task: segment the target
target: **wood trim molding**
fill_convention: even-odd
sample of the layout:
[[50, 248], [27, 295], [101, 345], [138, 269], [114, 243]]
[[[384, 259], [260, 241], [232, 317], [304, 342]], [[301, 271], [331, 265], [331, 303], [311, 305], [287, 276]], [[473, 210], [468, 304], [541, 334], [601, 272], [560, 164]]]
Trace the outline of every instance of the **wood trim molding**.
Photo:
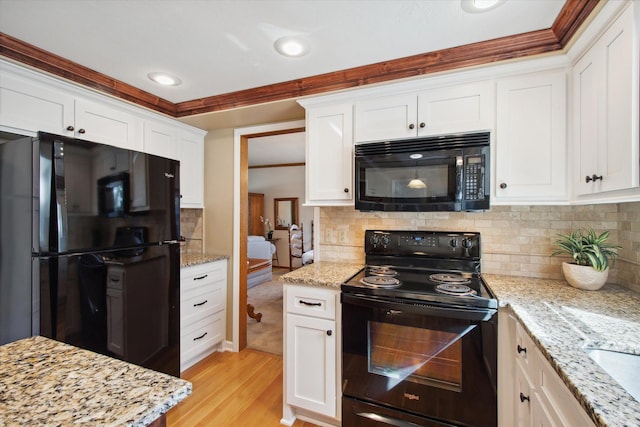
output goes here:
[[271, 168], [282, 167], [303, 166], [305, 166], [306, 162], [300, 162], [298, 163], [288, 163], [278, 164], [260, 165], [248, 166], [249, 169]]
[[254, 105], [352, 88], [399, 79], [408, 78], [466, 67], [483, 65], [505, 60], [547, 53], [563, 49], [599, 4], [601, 0], [567, 0], [551, 28], [412, 56], [305, 78], [183, 102], [175, 104], [144, 91], [2, 33], [0, 33], [0, 55], [108, 94], [174, 117], [182, 117]]

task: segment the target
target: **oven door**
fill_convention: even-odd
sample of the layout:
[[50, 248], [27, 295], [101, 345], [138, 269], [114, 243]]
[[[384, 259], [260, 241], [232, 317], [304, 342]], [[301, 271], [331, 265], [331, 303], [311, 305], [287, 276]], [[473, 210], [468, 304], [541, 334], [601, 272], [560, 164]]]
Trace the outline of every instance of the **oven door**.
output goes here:
[[[434, 421], [461, 426], [497, 426], [497, 392], [496, 388], [497, 350], [497, 317], [496, 310], [456, 308], [422, 304], [404, 304], [370, 296], [354, 295], [342, 293], [343, 354], [343, 394], [346, 400], [353, 399], [366, 403], [383, 406], [404, 413], [425, 417]], [[343, 407], [343, 419], [353, 418], [353, 414], [344, 413], [354, 405], [348, 404]], [[387, 417], [389, 414], [373, 414]], [[426, 422], [417, 425], [431, 425]]]

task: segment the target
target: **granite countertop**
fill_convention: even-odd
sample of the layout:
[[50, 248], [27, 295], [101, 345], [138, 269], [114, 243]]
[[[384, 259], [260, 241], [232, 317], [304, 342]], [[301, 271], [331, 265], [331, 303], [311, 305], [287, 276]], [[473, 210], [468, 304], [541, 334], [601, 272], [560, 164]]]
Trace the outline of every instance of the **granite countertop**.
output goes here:
[[62, 426], [79, 425], [122, 426], [146, 426], [161, 416], [191, 393], [192, 386], [190, 382], [162, 373], [157, 372], [43, 337], [36, 336], [0, 346], [0, 426], [50, 425]]
[[345, 282], [363, 268], [363, 264], [351, 264], [328, 262], [314, 262], [281, 276], [280, 279], [288, 283], [335, 288], [339, 290], [341, 284]]
[[640, 355], [640, 294], [619, 286], [607, 284], [598, 291], [586, 291], [573, 288], [564, 281], [493, 275], [483, 275], [489, 286], [494, 291], [502, 306], [509, 305], [536, 344], [577, 399], [598, 426], [640, 426], [640, 404], [583, 351], [584, 347], [601, 348]]
[[208, 254], [204, 253], [203, 254], [185, 253], [181, 253], [181, 268], [194, 266], [206, 263], [230, 258], [226, 255]]

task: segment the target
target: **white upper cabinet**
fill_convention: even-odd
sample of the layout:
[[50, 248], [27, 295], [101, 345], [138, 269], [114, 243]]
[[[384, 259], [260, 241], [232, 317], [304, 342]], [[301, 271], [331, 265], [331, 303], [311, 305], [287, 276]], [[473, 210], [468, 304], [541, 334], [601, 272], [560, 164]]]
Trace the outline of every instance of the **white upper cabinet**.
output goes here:
[[75, 123], [74, 112], [74, 98], [68, 94], [51, 88], [46, 85], [12, 73], [2, 68], [0, 82], [0, 125], [6, 129], [18, 133], [33, 133], [40, 131], [61, 135], [73, 136], [73, 129], [66, 130]]
[[139, 151], [143, 151], [142, 126], [143, 120], [124, 110], [100, 103], [82, 99], [76, 99], [75, 104], [75, 110], [74, 137], [91, 141]]
[[306, 110], [306, 133], [307, 137], [306, 152], [306, 205], [353, 205], [353, 168], [352, 103], [334, 105], [327, 107], [313, 107]]
[[489, 129], [493, 127], [494, 108], [493, 104], [492, 87], [490, 83], [482, 82], [427, 90], [422, 92], [383, 97], [357, 102], [354, 109], [354, 142], [400, 139], [413, 137]]
[[568, 200], [567, 187], [566, 92], [566, 71], [560, 70], [525, 75], [497, 81], [497, 131], [495, 137], [495, 156], [494, 203], [533, 202], [556, 202]]
[[204, 132], [200, 133], [179, 130], [177, 138], [178, 157], [180, 161], [180, 182], [181, 196], [180, 203], [182, 208], [204, 208]]
[[144, 123], [144, 151], [147, 153], [176, 160], [178, 159], [177, 130], [175, 126], [171, 126], [161, 122], [146, 120]]
[[621, 16], [612, 23], [595, 43], [575, 65], [573, 70], [575, 167], [574, 182], [575, 194], [579, 196], [638, 187], [639, 183], [638, 103], [638, 43], [634, 31], [633, 5], [631, 2]]
[[[203, 208], [204, 164], [203, 148], [205, 132], [170, 119], [90, 92], [79, 87], [43, 75], [0, 60], [0, 130], [22, 134], [34, 135], [39, 131], [76, 138], [160, 156], [181, 161], [181, 207]], [[80, 214], [89, 208], [78, 201], [74, 201], [74, 208]], [[137, 193], [143, 201], [145, 194], [140, 187]], [[128, 166], [128, 159], [117, 164]], [[103, 173], [114, 173], [113, 169]], [[103, 172], [95, 171], [100, 177]]]

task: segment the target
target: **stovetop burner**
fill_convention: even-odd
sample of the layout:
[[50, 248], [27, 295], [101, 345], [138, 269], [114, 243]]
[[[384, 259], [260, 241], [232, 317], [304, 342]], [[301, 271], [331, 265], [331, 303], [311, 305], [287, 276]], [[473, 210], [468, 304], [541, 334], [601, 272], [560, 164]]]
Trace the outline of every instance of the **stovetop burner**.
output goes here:
[[362, 278], [360, 282], [367, 286], [378, 288], [383, 288], [387, 289], [396, 288], [400, 286], [401, 282], [397, 279], [393, 277], [385, 276], [367, 276]]
[[429, 275], [429, 279], [435, 282], [450, 284], [466, 284], [470, 283], [470, 278], [466, 277], [461, 274], [445, 273], [440, 273], [434, 274]]
[[469, 287], [463, 284], [453, 283], [443, 283], [436, 286], [435, 289], [439, 292], [450, 295], [468, 296], [477, 294], [477, 292]]
[[399, 273], [398, 272], [388, 266], [380, 266], [372, 265], [366, 267], [366, 270], [369, 275], [376, 276], [380, 276], [391, 277], [395, 276]]

